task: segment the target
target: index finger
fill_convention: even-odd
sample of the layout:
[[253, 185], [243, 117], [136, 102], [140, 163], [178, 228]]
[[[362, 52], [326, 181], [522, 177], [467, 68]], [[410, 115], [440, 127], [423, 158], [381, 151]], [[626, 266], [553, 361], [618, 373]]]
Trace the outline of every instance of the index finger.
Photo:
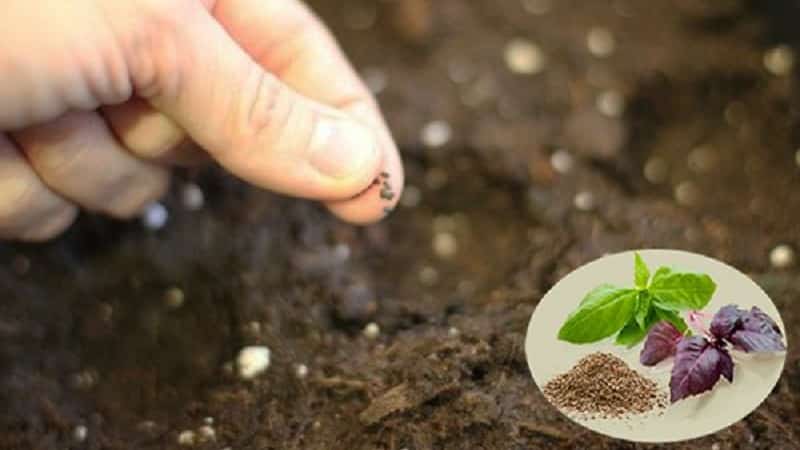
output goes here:
[[211, 7], [211, 12], [236, 42], [259, 64], [301, 94], [342, 111], [370, 126], [377, 132], [383, 156], [383, 175], [369, 188], [352, 199], [327, 203], [328, 207], [333, 213], [350, 222], [367, 223], [380, 219], [395, 207], [403, 187], [404, 175], [399, 153], [374, 98], [348, 62], [332, 35], [308, 7], [297, 0], [217, 0]]

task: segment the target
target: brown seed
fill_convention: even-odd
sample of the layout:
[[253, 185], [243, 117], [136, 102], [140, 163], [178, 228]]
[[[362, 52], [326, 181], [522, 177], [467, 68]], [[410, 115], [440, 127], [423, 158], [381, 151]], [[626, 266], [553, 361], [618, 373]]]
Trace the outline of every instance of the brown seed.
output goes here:
[[666, 406], [666, 394], [655, 381], [645, 377], [631, 368], [621, 359], [609, 353], [598, 352], [585, 356], [569, 371], [554, 378], [545, 384], [543, 392], [552, 404], [566, 412], [575, 413], [592, 418], [619, 418], [648, 412]]

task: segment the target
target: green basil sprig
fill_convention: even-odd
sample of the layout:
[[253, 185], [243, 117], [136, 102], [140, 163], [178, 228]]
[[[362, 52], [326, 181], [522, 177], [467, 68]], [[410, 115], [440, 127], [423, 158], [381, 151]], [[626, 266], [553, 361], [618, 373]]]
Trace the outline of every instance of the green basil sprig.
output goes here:
[[645, 337], [652, 326], [661, 321], [668, 321], [683, 333], [689, 328], [677, 312], [685, 310], [699, 310], [707, 305], [716, 289], [716, 285], [709, 275], [704, 274], [680, 271], [669, 267], [660, 267], [651, 277], [650, 270], [637, 252], [634, 256], [634, 288], [622, 288], [607, 284], [600, 285], [588, 293], [579, 304], [578, 308], [571, 313], [558, 332], [558, 339], [578, 344], [595, 342], [616, 334], [616, 343], [630, 347], [640, 342]]

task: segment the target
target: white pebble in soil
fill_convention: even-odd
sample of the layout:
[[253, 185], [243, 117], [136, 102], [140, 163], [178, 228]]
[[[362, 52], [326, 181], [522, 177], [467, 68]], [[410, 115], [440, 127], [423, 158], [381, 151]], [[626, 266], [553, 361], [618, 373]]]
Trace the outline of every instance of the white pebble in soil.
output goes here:
[[610, 56], [616, 50], [616, 42], [612, 33], [607, 29], [603, 27], [592, 27], [587, 34], [587, 47], [589, 51], [593, 56], [602, 58]]
[[179, 433], [177, 439], [177, 443], [182, 446], [186, 446], [186, 447], [195, 445], [196, 441], [196, 435], [194, 431], [190, 430], [184, 430]]
[[372, 93], [376, 95], [384, 91], [388, 84], [388, 77], [385, 71], [376, 67], [370, 67], [364, 69], [361, 74], [365, 83]]
[[307, 365], [303, 364], [297, 364], [295, 367], [295, 374], [298, 379], [304, 379], [308, 376], [309, 370]]
[[521, 3], [524, 10], [529, 13], [535, 15], [543, 15], [549, 12], [552, 8], [553, 4], [553, 0], [522, 0]]
[[454, 327], [450, 327], [448, 330], [448, 335], [451, 337], [456, 337], [460, 335], [460, 331], [458, 328]]
[[706, 173], [712, 171], [717, 164], [718, 159], [716, 150], [713, 147], [705, 145], [701, 145], [691, 150], [688, 156], [688, 165], [691, 170], [698, 173]]
[[652, 184], [660, 184], [665, 182], [669, 175], [669, 170], [667, 162], [663, 159], [659, 157], [650, 157], [646, 162], [643, 170], [645, 178]]
[[455, 255], [458, 250], [458, 243], [454, 235], [448, 232], [441, 232], [435, 234], [432, 241], [432, 246], [436, 255], [442, 258], [449, 258]]
[[172, 287], [167, 290], [164, 295], [164, 301], [166, 305], [169, 309], [178, 309], [184, 304], [185, 298], [184, 292], [180, 288]]
[[569, 172], [573, 169], [575, 164], [574, 159], [570, 152], [565, 149], [559, 149], [551, 154], [550, 161], [551, 165], [555, 171], [561, 174], [565, 174]]
[[766, 69], [772, 74], [776, 76], [785, 76], [790, 75], [793, 69], [794, 61], [794, 51], [787, 45], [779, 45], [765, 52], [763, 59], [763, 63]]
[[782, 244], [777, 246], [770, 251], [769, 257], [771, 265], [776, 268], [781, 269], [787, 268], [793, 266], [795, 262], [795, 253], [792, 247], [786, 244]]
[[182, 204], [186, 210], [195, 211], [202, 209], [205, 202], [205, 196], [203, 191], [197, 184], [191, 183], [186, 183], [183, 187], [181, 193]]
[[683, 181], [676, 186], [674, 190], [674, 196], [678, 204], [685, 206], [693, 206], [697, 204], [700, 197], [700, 193], [699, 189], [693, 181]]
[[154, 202], [146, 207], [141, 217], [142, 224], [146, 228], [154, 231], [163, 228], [166, 224], [169, 218], [169, 214], [165, 206], [158, 202]]
[[79, 443], [83, 442], [87, 439], [88, 435], [88, 428], [84, 425], [77, 425], [73, 430], [72, 436], [75, 441]]
[[413, 185], [406, 185], [403, 190], [403, 193], [400, 199], [401, 206], [408, 208], [415, 208], [420, 204], [422, 196], [421, 190], [417, 187]]
[[624, 113], [626, 105], [625, 99], [621, 93], [615, 90], [608, 90], [600, 93], [596, 99], [596, 107], [603, 115], [614, 118], [619, 117]]
[[420, 271], [418, 276], [421, 283], [426, 286], [431, 286], [435, 285], [438, 281], [439, 277], [438, 271], [433, 267], [429, 266], [424, 266]]
[[364, 328], [362, 332], [365, 337], [372, 340], [376, 339], [380, 334], [380, 328], [378, 324], [374, 322], [369, 322]]
[[573, 202], [576, 209], [583, 211], [592, 211], [596, 205], [596, 201], [594, 196], [592, 192], [586, 191], [581, 191], [575, 195]]
[[512, 73], [524, 75], [532, 75], [540, 73], [544, 70], [546, 61], [545, 56], [540, 47], [528, 40], [520, 38], [514, 38], [506, 45], [504, 53], [505, 61], [508, 68]]
[[199, 426], [197, 434], [200, 442], [208, 442], [216, 440], [216, 434], [215, 430], [212, 426], [208, 425], [204, 425], [200, 427]]
[[270, 365], [271, 351], [265, 346], [246, 346], [239, 353], [236, 360], [239, 377], [246, 380], [252, 379], [260, 375], [267, 370]]
[[426, 124], [422, 129], [420, 139], [425, 146], [429, 148], [438, 148], [443, 146], [449, 142], [451, 138], [452, 132], [450, 125], [446, 121], [440, 120], [435, 120]]

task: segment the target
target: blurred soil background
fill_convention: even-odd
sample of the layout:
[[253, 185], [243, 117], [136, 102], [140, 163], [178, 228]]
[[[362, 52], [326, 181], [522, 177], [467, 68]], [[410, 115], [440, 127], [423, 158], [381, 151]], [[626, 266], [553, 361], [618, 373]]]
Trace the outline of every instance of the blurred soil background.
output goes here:
[[[330, 449], [334, 450], [517, 449], [642, 449], [654, 446], [615, 441], [574, 425], [547, 403], [529, 375], [522, 347], [527, 322], [538, 301], [553, 283], [577, 266], [610, 252], [647, 247], [686, 249], [718, 258], [750, 274], [774, 298], [789, 332], [789, 352], [783, 377], [763, 405], [734, 426], [701, 439], [658, 447], [670, 449], [799, 449], [800, 439], [800, 272], [793, 255], [800, 245], [800, 114], [795, 57], [800, 41], [800, 1], [691, 0], [435, 0], [317, 0], [310, 3], [330, 25], [382, 104], [404, 155], [408, 184], [401, 206], [383, 223], [362, 229], [337, 222], [315, 204], [283, 198], [245, 186], [213, 169], [181, 173], [164, 205], [169, 215], [166, 224], [119, 223], [86, 214], [64, 238], [43, 246], [0, 244], [0, 449]], [[254, 380], [241, 380], [233, 363], [247, 344], [271, 349], [271, 366]]]

